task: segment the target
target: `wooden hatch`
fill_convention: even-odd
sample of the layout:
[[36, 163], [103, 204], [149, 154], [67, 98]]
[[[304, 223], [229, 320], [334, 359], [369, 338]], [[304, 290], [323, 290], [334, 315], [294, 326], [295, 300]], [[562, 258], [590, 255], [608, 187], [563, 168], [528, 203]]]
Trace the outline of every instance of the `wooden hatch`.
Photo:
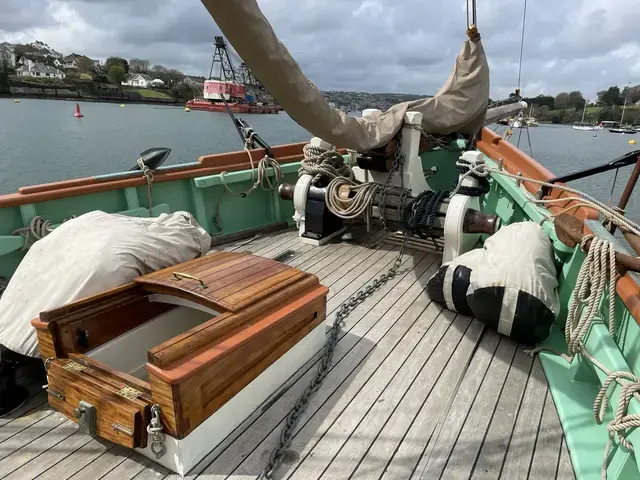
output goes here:
[[[267, 258], [230, 252], [215, 253], [136, 278], [132, 283], [42, 313], [32, 323], [36, 329], [43, 357], [49, 359], [49, 400], [52, 406], [77, 422], [92, 424], [88, 432], [128, 447], [143, 447], [148, 442], [146, 429], [151, 405], [159, 404], [161, 420], [167, 434], [175, 438], [184, 438], [325, 320], [328, 289], [320, 284], [316, 276]], [[95, 413], [85, 415], [83, 408]]]
[[215, 253], [139, 277], [135, 281], [146, 291], [180, 297], [200, 304], [221, 312], [227, 311], [237, 313], [242, 309], [265, 298], [290, 285], [310, 276], [310, 274], [271, 259], [246, 254], [231, 252], [215, 252]]

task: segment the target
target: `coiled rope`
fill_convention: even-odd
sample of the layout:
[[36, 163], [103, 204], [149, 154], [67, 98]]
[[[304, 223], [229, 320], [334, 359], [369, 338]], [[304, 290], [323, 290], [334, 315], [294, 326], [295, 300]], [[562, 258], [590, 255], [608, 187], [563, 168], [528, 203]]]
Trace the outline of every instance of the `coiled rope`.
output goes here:
[[346, 165], [341, 154], [334, 149], [326, 150], [321, 147], [314, 146], [309, 143], [303, 147], [304, 160], [303, 158], [299, 172], [299, 176], [308, 174], [313, 176], [312, 183], [314, 186], [324, 178], [333, 179], [340, 177], [345, 177], [353, 181], [353, 173], [350, 167]]
[[[21, 251], [27, 250], [37, 241], [43, 238], [53, 231], [53, 222], [46, 220], [39, 216], [34, 216], [29, 225], [25, 227], [19, 228], [13, 231], [11, 235], [21, 235], [24, 239], [24, 243]], [[76, 217], [72, 216], [63, 220], [64, 223]]]
[[[377, 194], [381, 191], [384, 186], [382, 184], [374, 182], [362, 183], [357, 183], [353, 180], [343, 177], [336, 177], [331, 181], [327, 187], [325, 198], [328, 208], [332, 213], [340, 218], [347, 220], [351, 220], [363, 216], [369, 230], [371, 224], [373, 203]], [[344, 186], [348, 186], [350, 191], [354, 195], [345, 199], [341, 198], [339, 194], [340, 188]]]
[[[233, 195], [244, 198], [245, 197], [259, 187], [266, 191], [271, 190], [277, 190], [284, 176], [281, 166], [277, 161], [266, 154], [258, 163], [257, 170], [257, 176], [252, 154], [249, 148], [253, 143], [253, 137], [257, 134], [253, 132], [245, 139], [244, 150], [249, 158], [251, 169], [251, 186], [246, 190], [242, 192], [236, 192], [231, 189], [225, 179], [225, 174], [229, 173], [225, 171], [220, 173], [222, 182], [226, 190]], [[273, 168], [273, 181], [269, 175], [269, 168]]]

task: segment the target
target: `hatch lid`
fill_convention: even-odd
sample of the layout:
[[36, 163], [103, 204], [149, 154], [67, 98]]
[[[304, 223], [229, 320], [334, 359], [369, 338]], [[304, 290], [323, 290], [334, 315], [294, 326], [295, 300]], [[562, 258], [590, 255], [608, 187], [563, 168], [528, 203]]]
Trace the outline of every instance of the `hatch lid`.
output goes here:
[[187, 299], [222, 312], [227, 311], [236, 312], [278, 291], [311, 275], [305, 272], [271, 259], [241, 253], [220, 251], [139, 277], [134, 280], [147, 292], [167, 294]]

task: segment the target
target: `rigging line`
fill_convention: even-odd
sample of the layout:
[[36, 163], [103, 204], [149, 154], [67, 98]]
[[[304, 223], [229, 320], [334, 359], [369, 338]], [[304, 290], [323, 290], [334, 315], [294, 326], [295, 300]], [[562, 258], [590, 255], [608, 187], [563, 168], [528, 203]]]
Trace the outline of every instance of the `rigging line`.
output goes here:
[[523, 12], [522, 31], [521, 38], [520, 55], [519, 66], [517, 86], [519, 92], [520, 90], [521, 82], [521, 78], [523, 58], [523, 51], [525, 35], [526, 14], [527, 4], [527, 0], [524, 0], [524, 8]]
[[[466, 0], [466, 7], [467, 23], [467, 27], [469, 27], [473, 25], [477, 27], [477, 11], [476, 0], [471, 0]], [[470, 10], [469, 5], [470, 1], [471, 1], [471, 8]], [[471, 22], [470, 19], [470, 12], [471, 10]]]

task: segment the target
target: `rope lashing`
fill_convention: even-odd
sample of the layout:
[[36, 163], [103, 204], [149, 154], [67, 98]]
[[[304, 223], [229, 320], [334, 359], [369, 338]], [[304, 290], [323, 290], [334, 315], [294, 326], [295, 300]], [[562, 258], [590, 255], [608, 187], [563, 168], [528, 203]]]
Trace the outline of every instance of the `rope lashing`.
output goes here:
[[[369, 229], [371, 223], [373, 202], [376, 196], [384, 186], [377, 182], [357, 183], [349, 178], [341, 177], [336, 177], [331, 181], [327, 187], [325, 199], [329, 210], [338, 217], [347, 220], [351, 220], [363, 216]], [[344, 186], [348, 186], [350, 191], [353, 195], [346, 198], [341, 198], [339, 194], [340, 188]]]
[[331, 180], [339, 177], [354, 178], [351, 168], [345, 164], [344, 160], [341, 154], [335, 150], [326, 150], [320, 147], [308, 144], [303, 147], [304, 160], [303, 158], [299, 172], [299, 176], [306, 174], [313, 175], [312, 184], [316, 185], [324, 178]]
[[[28, 250], [35, 242], [43, 238], [53, 231], [53, 222], [46, 220], [39, 216], [34, 216], [28, 226], [13, 230], [12, 235], [21, 235], [24, 239], [24, 244], [20, 251]], [[73, 216], [63, 220], [63, 223], [76, 217]]]
[[419, 194], [408, 206], [405, 210], [402, 220], [402, 224], [405, 230], [411, 234], [415, 234], [424, 239], [429, 237], [431, 231], [440, 206], [442, 202], [447, 196], [448, 192], [443, 190], [435, 192], [431, 191], [425, 191]]
[[[220, 173], [222, 182], [226, 190], [233, 195], [244, 198], [245, 197], [259, 187], [266, 191], [271, 190], [276, 190], [285, 176], [280, 165], [277, 161], [266, 154], [258, 163], [256, 176], [256, 169], [251, 151], [249, 147], [253, 144], [253, 137], [257, 134], [253, 132], [245, 139], [244, 150], [249, 158], [251, 169], [251, 186], [246, 190], [242, 192], [236, 192], [231, 189], [225, 180], [225, 176], [228, 172], [224, 171]], [[269, 176], [269, 168], [273, 168], [273, 181]]]
[[152, 217], [152, 183], [154, 179], [154, 175], [153, 170], [148, 167], [144, 162], [141, 157], [137, 159], [137, 165], [141, 168], [142, 174], [145, 179], [147, 183], [148, 207], [149, 218]]

